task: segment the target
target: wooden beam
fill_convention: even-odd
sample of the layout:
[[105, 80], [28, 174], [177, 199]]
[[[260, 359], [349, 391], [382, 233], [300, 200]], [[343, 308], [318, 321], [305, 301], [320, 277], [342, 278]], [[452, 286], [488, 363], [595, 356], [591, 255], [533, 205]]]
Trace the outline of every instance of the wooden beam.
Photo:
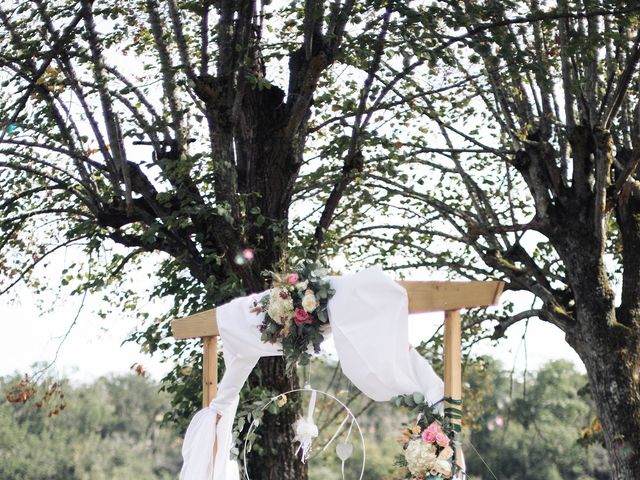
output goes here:
[[207, 407], [212, 400], [216, 397], [218, 381], [217, 366], [217, 336], [208, 336], [203, 338], [203, 395], [202, 399], [203, 403], [203, 407]]
[[171, 321], [172, 334], [177, 339], [181, 339], [205, 337], [216, 336], [219, 334], [216, 317], [216, 309], [211, 309], [182, 318]]
[[[409, 302], [409, 313], [418, 313], [453, 310], [493, 305], [497, 303], [505, 283], [497, 281], [487, 282], [474, 281], [470, 282], [436, 281], [400, 281], [399, 283], [407, 290]], [[218, 335], [215, 309], [210, 309], [184, 318], [173, 320], [171, 324], [173, 336], [178, 339], [197, 338]]]
[[483, 307], [497, 304], [504, 286], [504, 282], [494, 281], [489, 282], [475, 281], [468, 282], [460, 281], [400, 281], [399, 283], [407, 290], [409, 302], [409, 313], [420, 313], [438, 311], [457, 310], [465, 308]]

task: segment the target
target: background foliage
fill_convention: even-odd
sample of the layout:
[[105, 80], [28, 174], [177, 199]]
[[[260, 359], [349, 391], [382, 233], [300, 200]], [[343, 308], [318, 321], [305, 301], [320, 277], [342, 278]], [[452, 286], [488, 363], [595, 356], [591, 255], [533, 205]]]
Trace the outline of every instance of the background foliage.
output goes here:
[[[68, 405], [59, 415], [47, 417], [46, 409], [34, 409], [33, 400], [25, 404], [9, 404], [3, 397], [18, 377], [4, 377], [0, 383], [0, 477], [4, 480], [143, 480], [175, 478], [180, 467], [180, 433], [168, 424], [161, 427], [162, 414], [168, 407], [167, 395], [157, 395], [158, 384], [138, 376], [129, 375], [98, 379], [90, 385], [74, 386], [62, 381]], [[594, 414], [593, 402], [585, 392], [586, 378], [565, 361], [554, 361], [529, 374], [526, 382], [513, 376], [491, 358], [483, 357], [469, 365], [464, 373], [469, 388], [477, 396], [466, 420], [468, 438], [474, 446], [464, 445], [471, 479], [493, 479], [475, 451], [475, 447], [499, 480], [605, 480], [610, 479], [605, 450], [598, 444], [586, 448], [577, 443]], [[365, 480], [389, 480], [400, 478], [393, 468], [394, 458], [402, 449], [394, 437], [399, 437], [402, 423], [411, 420], [389, 403], [373, 403], [359, 395], [332, 362], [318, 360], [310, 367], [314, 387], [331, 392], [343, 401], [349, 401], [364, 431], [367, 451]], [[330, 437], [343, 417], [334, 404], [319, 400], [316, 416], [317, 424], [325, 427], [316, 445], [316, 451]], [[327, 454], [311, 460], [310, 477], [315, 480], [341, 478], [339, 461], [331, 447]], [[354, 457], [346, 463], [346, 479], [358, 478], [360, 471], [360, 454], [355, 433], [351, 440], [356, 446]], [[247, 413], [254, 400], [247, 399], [240, 411]]]
[[[158, 395], [158, 384], [139, 376], [124, 376], [99, 378], [91, 384], [74, 386], [66, 380], [60, 382], [65, 395], [66, 408], [58, 414], [49, 417], [46, 403], [40, 410], [33, 405], [40, 399], [39, 391], [32, 400], [24, 404], [8, 403], [5, 398], [8, 387], [16, 382], [16, 377], [0, 378], [0, 389], [3, 395], [0, 399], [0, 478], [7, 480], [101, 480], [125, 479], [130, 480], [174, 479], [181, 465], [181, 439], [176, 429], [160, 426], [162, 417], [169, 405], [168, 395]], [[46, 389], [54, 382], [48, 378], [39, 388]]]

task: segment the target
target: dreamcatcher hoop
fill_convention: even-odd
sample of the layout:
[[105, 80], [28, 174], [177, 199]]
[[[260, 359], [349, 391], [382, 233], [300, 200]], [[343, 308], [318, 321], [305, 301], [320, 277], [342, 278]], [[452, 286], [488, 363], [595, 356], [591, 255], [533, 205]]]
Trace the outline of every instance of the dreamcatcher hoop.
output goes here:
[[[347, 418], [351, 417], [352, 423], [356, 426], [362, 445], [362, 464], [360, 476], [358, 480], [363, 480], [366, 461], [366, 447], [363, 434], [361, 428], [357, 419], [349, 407], [336, 397], [326, 392], [306, 387], [291, 390], [277, 395], [273, 397], [261, 407], [260, 411], [264, 411], [273, 403], [284, 396], [294, 393], [305, 392], [320, 394], [333, 400], [339, 404], [348, 414]], [[243, 460], [244, 480], [251, 480], [248, 473], [247, 464], [247, 448], [249, 436], [257, 427], [255, 418], [248, 429], [245, 439], [243, 449]], [[330, 443], [338, 436], [337, 434], [328, 442]], [[342, 429], [341, 425], [338, 430]]]

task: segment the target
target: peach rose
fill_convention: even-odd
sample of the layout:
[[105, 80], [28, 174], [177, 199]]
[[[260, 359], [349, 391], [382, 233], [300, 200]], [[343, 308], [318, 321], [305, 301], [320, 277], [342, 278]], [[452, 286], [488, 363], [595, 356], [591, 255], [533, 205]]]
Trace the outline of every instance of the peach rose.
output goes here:
[[436, 435], [435, 440], [438, 445], [442, 447], [444, 447], [448, 446], [450, 441], [448, 437], [442, 432], [438, 432]]

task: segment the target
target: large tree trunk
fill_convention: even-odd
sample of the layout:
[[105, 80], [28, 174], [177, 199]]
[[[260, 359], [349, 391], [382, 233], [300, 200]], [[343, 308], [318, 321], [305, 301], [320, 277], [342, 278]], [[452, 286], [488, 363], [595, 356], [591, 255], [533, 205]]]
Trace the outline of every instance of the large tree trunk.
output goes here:
[[[293, 426], [300, 412], [300, 405], [294, 404], [286, 408], [280, 409], [278, 414], [272, 414], [265, 411], [259, 428], [260, 438], [258, 442], [260, 448], [254, 448], [247, 456], [247, 469], [251, 480], [305, 480], [309, 477], [307, 465], [298, 460], [295, 455], [294, 440], [295, 434]], [[299, 379], [295, 373], [291, 376], [287, 376], [283, 357], [262, 357], [250, 376], [247, 385], [251, 388], [262, 388], [272, 392], [282, 393], [299, 387]], [[280, 257], [279, 255], [269, 262], [272, 269]]]
[[619, 480], [640, 479], [640, 348], [637, 338], [625, 337], [621, 335], [592, 332], [595, 336], [577, 341], [576, 349], [586, 366], [591, 388], [605, 436], [606, 445], [612, 470], [612, 478]]
[[615, 298], [602, 257], [602, 251], [595, 242], [589, 242], [587, 233], [583, 238], [585, 242], [572, 242], [571, 251], [567, 258], [576, 305], [575, 317], [577, 321], [574, 329], [567, 333], [567, 339], [585, 364], [592, 393], [603, 429], [612, 472], [612, 478], [616, 480], [640, 479], [640, 340], [636, 326], [640, 318], [639, 312], [635, 312], [636, 318], [622, 320], [620, 310], [615, 308]]
[[[276, 270], [287, 246], [289, 209], [295, 184], [302, 161], [313, 95], [321, 74], [332, 62], [339, 48], [343, 32], [355, 2], [337, 3], [327, 27], [330, 39], [323, 36], [324, 11], [322, 2], [306, 2], [304, 10], [304, 44], [290, 54], [288, 92], [266, 81], [266, 70], [261, 53], [261, 34], [263, 14], [257, 11], [256, 2], [223, 0], [215, 5], [220, 15], [216, 38], [219, 49], [216, 76], [205, 74], [195, 79], [195, 92], [205, 103], [215, 170], [216, 201], [218, 208], [234, 220], [212, 226], [216, 232], [225, 257], [247, 292], [256, 292], [265, 288], [260, 276], [263, 269]], [[248, 467], [252, 480], [307, 480], [307, 468], [293, 454], [293, 424], [297, 415], [295, 408], [288, 408], [276, 416], [266, 415], [262, 427], [264, 433], [260, 447], [251, 452]], [[285, 377], [283, 359], [263, 359], [248, 385], [262, 385], [279, 393], [298, 386], [298, 379]], [[239, 250], [246, 247], [253, 248], [255, 257], [252, 263], [237, 266], [234, 260]]]
[[[282, 408], [278, 414], [265, 413], [259, 428], [260, 437], [259, 444], [260, 450], [253, 449], [247, 456], [247, 467], [251, 480], [303, 480], [308, 478], [308, 472], [307, 465], [301, 462], [295, 455], [296, 445], [294, 441], [295, 434], [292, 427], [298, 416], [300, 409], [300, 405], [296, 404], [287, 408]], [[253, 388], [258, 386], [277, 392], [285, 392], [299, 387], [299, 381], [296, 374], [289, 378], [285, 372], [285, 363], [283, 357], [265, 357], [260, 360], [257, 368], [249, 379], [249, 385]]]
[[[283, 102], [285, 92], [274, 86], [264, 90], [250, 89], [245, 91], [235, 131], [235, 143], [238, 172], [238, 191], [247, 195], [247, 222], [245, 232], [247, 244], [255, 250], [256, 257], [250, 269], [246, 269], [244, 282], [246, 287], [253, 292], [262, 289], [263, 283], [260, 272], [264, 270], [277, 270], [287, 243], [289, 207], [293, 190], [293, 185], [301, 164], [305, 138], [304, 131], [308, 113], [304, 117], [303, 124], [295, 134], [286, 129], [288, 118], [286, 106]], [[265, 412], [260, 429], [262, 433], [259, 443], [259, 449], [253, 449], [248, 456], [247, 466], [251, 480], [306, 480], [308, 476], [308, 467], [296, 458], [295, 453], [293, 425], [299, 413], [299, 404], [282, 409], [276, 416]], [[297, 376], [288, 377], [285, 373], [285, 363], [282, 357], [270, 357], [261, 359], [256, 370], [251, 376], [248, 383], [250, 387], [262, 387], [274, 392], [283, 392], [300, 387]]]

